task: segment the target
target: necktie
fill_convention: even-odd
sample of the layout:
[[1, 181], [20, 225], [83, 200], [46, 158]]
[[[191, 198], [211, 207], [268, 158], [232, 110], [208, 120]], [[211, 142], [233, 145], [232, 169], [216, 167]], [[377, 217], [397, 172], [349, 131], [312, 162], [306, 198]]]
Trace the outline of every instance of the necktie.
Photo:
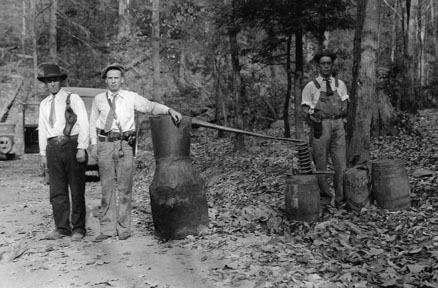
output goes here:
[[50, 112], [49, 121], [50, 126], [53, 128], [56, 121], [56, 113], [55, 97], [54, 95], [52, 96]]
[[114, 94], [112, 98], [112, 102], [108, 97], [108, 102], [110, 106], [110, 110], [107, 117], [105, 124], [104, 131], [107, 132], [111, 131], [113, 121], [114, 121], [114, 112], [116, 108], [115, 106], [115, 102], [117, 95], [118, 94]]
[[331, 87], [330, 80], [331, 79], [324, 79], [325, 82], [326, 80], [326, 94], [329, 96], [333, 95], [333, 91]]

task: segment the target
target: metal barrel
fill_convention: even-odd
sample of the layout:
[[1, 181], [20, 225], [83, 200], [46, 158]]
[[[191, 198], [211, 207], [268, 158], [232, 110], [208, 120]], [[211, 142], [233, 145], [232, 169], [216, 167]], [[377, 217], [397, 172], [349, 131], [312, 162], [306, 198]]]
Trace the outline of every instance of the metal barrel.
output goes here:
[[183, 117], [179, 127], [175, 126], [170, 116], [166, 116], [150, 117], [152, 139], [154, 148], [154, 154], [156, 162], [156, 167], [153, 179], [149, 189], [152, 213], [155, 231], [155, 235], [162, 239], [180, 239], [190, 235], [196, 235], [202, 230], [208, 227], [208, 209], [205, 190], [203, 181], [192, 165], [190, 157], [190, 132], [191, 124], [190, 117]]

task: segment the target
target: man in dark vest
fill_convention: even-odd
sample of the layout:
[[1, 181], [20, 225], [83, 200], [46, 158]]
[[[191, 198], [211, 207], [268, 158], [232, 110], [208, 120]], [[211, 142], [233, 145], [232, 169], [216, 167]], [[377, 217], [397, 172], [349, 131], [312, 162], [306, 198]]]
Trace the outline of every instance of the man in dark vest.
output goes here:
[[315, 55], [314, 60], [318, 65], [319, 71], [319, 76], [308, 83], [304, 88], [302, 94], [302, 107], [311, 127], [310, 144], [315, 165], [317, 170], [323, 171], [327, 170], [328, 158], [330, 156], [334, 169], [334, 195], [330, 192], [326, 174], [318, 175], [318, 181], [322, 194], [334, 196], [336, 208], [343, 208], [345, 205], [343, 186], [343, 177], [346, 166], [346, 145], [344, 125], [345, 125], [349, 97], [347, 93], [347, 89], [344, 82], [332, 76], [333, 64], [336, 58], [335, 54], [327, 50], [325, 50]]

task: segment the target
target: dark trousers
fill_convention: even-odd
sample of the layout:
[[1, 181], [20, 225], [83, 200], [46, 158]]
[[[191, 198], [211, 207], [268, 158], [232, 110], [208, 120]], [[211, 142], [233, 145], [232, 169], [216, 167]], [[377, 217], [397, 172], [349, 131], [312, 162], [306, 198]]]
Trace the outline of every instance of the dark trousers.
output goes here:
[[[46, 151], [47, 159], [47, 165], [49, 170], [50, 192], [50, 202], [52, 206], [54, 219], [56, 228], [60, 233], [68, 235], [72, 232], [78, 232], [86, 235], [86, 227], [85, 183], [86, 161], [83, 163], [78, 163], [76, 159], [77, 147], [77, 137], [74, 136], [61, 139], [49, 139]], [[70, 187], [70, 196], [69, 194], [69, 186]], [[71, 206], [70, 203], [70, 197], [71, 195]]]

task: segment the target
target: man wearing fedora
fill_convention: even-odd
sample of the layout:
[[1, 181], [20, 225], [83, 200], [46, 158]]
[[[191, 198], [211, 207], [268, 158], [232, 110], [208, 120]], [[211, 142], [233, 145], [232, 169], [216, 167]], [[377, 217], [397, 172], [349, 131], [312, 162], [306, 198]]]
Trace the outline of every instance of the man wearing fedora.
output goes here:
[[330, 156], [334, 169], [334, 187], [335, 193], [330, 193], [326, 175], [322, 174], [317, 176], [319, 185], [322, 195], [334, 196], [334, 200], [336, 208], [344, 208], [345, 202], [343, 188], [343, 177], [346, 166], [346, 143], [344, 125], [346, 120], [349, 96], [344, 82], [332, 76], [333, 68], [333, 64], [336, 58], [334, 53], [328, 50], [324, 50], [314, 56], [313, 60], [317, 63], [319, 70], [319, 76], [308, 83], [304, 88], [302, 94], [302, 108], [307, 117], [311, 129], [310, 144], [316, 169], [322, 171], [327, 170], [328, 158]]
[[131, 224], [132, 195], [133, 175], [134, 170], [133, 163], [133, 145], [135, 137], [135, 111], [155, 114], [168, 114], [177, 126], [182, 119], [181, 114], [166, 106], [149, 100], [136, 93], [122, 89], [122, 85], [125, 80], [125, 68], [121, 65], [116, 63], [110, 65], [103, 69], [101, 74], [107, 85], [107, 92], [96, 95], [93, 102], [90, 118], [90, 138], [92, 147], [91, 154], [98, 159], [102, 195], [100, 215], [100, 233], [94, 241], [102, 241], [113, 236], [118, 236], [119, 240], [125, 240], [131, 236], [130, 228]]
[[[55, 240], [72, 235], [71, 241], [81, 241], [86, 233], [85, 177], [87, 157], [86, 150], [89, 144], [89, 126], [87, 112], [83, 101], [79, 95], [69, 93], [61, 88], [61, 83], [67, 78], [67, 74], [63, 73], [58, 65], [51, 63], [44, 63], [39, 66], [37, 79], [43, 82], [50, 94], [41, 102], [39, 112], [39, 124], [38, 131], [41, 160], [41, 167], [49, 170], [49, 192], [56, 229], [45, 235], [42, 239], [49, 240]], [[66, 103], [68, 97], [71, 108], [77, 116], [77, 121], [66, 134]]]

